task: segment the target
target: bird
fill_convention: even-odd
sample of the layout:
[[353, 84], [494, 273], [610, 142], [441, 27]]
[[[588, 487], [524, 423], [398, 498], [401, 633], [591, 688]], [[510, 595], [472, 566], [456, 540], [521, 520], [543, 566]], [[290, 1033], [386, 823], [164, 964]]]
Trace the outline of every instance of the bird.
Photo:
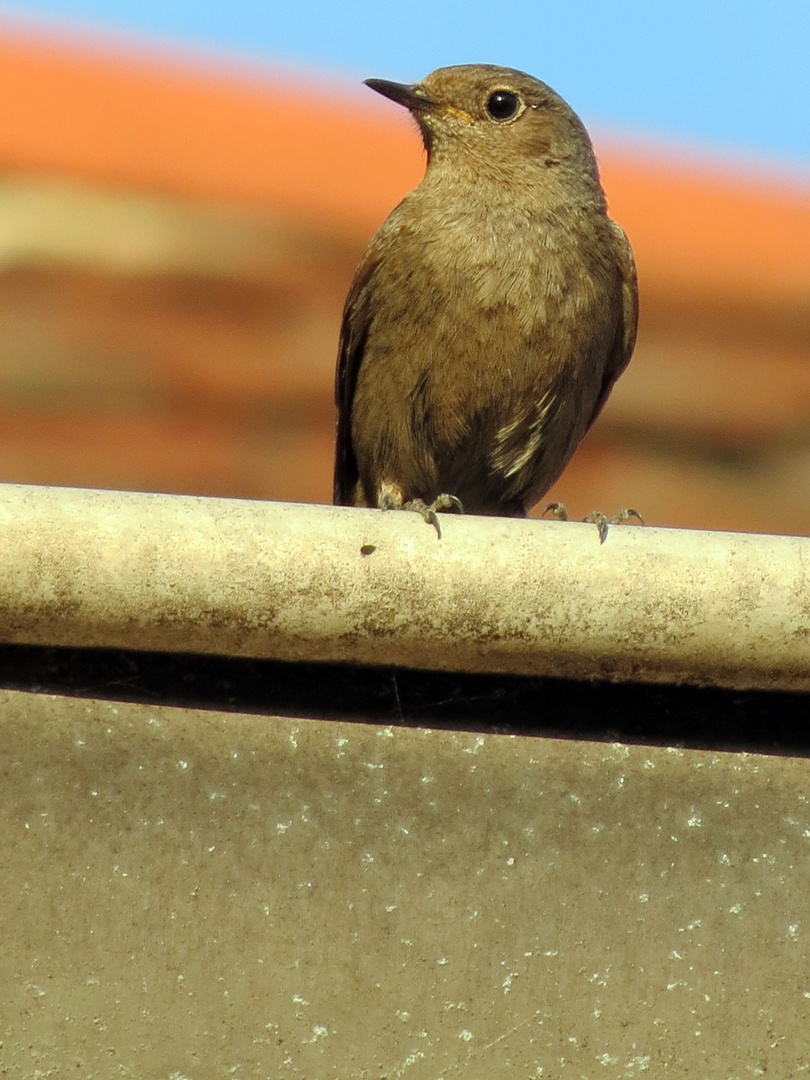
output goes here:
[[523, 516], [554, 484], [599, 413], [633, 353], [638, 321], [638, 285], [632, 249], [621, 227], [609, 217], [593, 148], [585, 126], [570, 106], [545, 83], [519, 70], [477, 63], [441, 68], [414, 85], [369, 78], [365, 85], [408, 110], [420, 131], [428, 160], [423, 180], [390, 214], [371, 241], [355, 273], [343, 310], [335, 383], [337, 414], [333, 502], [337, 505], [415, 510], [441, 534], [436, 511], [451, 510], [480, 515]]

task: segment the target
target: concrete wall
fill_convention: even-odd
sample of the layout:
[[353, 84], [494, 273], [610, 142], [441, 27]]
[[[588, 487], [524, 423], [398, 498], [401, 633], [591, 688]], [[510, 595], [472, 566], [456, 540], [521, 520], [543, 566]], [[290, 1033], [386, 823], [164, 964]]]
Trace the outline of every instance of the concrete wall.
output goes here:
[[0, 896], [2, 900], [0, 1059], [5, 1075], [101, 1077], [408, 1077], [583, 1077], [804, 1075], [810, 1064], [810, 762], [786, 758], [421, 730], [194, 710], [6, 691], [0, 697]]

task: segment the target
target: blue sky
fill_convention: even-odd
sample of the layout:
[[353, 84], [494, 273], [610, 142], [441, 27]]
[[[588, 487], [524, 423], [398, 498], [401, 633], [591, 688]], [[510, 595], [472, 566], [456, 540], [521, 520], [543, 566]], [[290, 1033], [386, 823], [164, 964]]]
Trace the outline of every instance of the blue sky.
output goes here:
[[504, 0], [331, 0], [45, 0], [0, 1], [0, 15], [110, 32], [120, 36], [222, 56], [225, 60], [297, 67], [353, 80], [374, 76], [414, 81], [439, 65], [469, 62], [492, 62], [525, 69], [558, 89], [590, 124], [633, 138], [649, 137], [797, 170], [810, 178], [810, 0], [727, 1], [717, 0]]

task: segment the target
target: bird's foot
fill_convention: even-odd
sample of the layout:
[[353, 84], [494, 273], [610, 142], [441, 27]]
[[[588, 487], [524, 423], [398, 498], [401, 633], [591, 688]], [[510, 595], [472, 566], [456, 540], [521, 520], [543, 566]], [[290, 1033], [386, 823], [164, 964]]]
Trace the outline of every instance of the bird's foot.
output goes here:
[[622, 508], [613, 517], [609, 519], [600, 511], [593, 511], [583, 520], [587, 523], [596, 524], [599, 532], [600, 542], [603, 544], [607, 538], [609, 525], [620, 524], [627, 522], [632, 517], [637, 518], [639, 523], [643, 525], [644, 521], [642, 515], [636, 510], [632, 508]]
[[455, 496], [444, 493], [438, 496], [431, 504], [427, 504], [421, 499], [415, 499], [405, 503], [397, 503], [395, 499], [384, 495], [380, 502], [380, 510], [399, 509], [416, 512], [420, 514], [425, 522], [433, 526], [436, 530], [438, 538], [441, 539], [441, 529], [437, 513], [450, 510], [460, 514], [464, 513], [461, 501]]
[[461, 501], [454, 496], [442, 492], [431, 504], [426, 504], [422, 499], [411, 500], [403, 505], [403, 509], [418, 512], [425, 522], [434, 526], [436, 530], [438, 538], [441, 539], [441, 529], [438, 518], [438, 512], [450, 510], [460, 514], [464, 513]]
[[544, 517], [550, 512], [559, 520], [564, 521], [568, 521], [569, 519], [565, 505], [560, 502], [555, 502], [547, 505], [543, 513], [542, 517]]
[[[602, 513], [598, 511], [593, 511], [584, 519], [584, 523], [596, 524], [599, 532], [600, 543], [604, 543], [607, 537], [609, 525], [626, 523], [630, 518], [636, 518], [642, 526], [644, 522], [641, 513], [632, 508], [621, 508], [613, 518], [609, 519]], [[566, 509], [563, 503], [550, 503], [544, 511], [543, 516], [551, 511], [558, 520], [569, 521]]]

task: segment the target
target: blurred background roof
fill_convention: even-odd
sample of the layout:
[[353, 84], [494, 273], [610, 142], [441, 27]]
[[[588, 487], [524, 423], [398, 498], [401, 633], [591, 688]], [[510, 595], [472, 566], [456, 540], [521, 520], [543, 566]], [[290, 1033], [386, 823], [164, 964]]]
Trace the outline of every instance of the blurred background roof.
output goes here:
[[302, 5], [98, 2], [0, 5], [0, 93], [7, 104], [0, 131], [0, 480], [327, 501], [331, 490], [332, 382], [341, 306], [354, 266], [374, 228], [423, 172], [422, 148], [405, 115], [358, 85], [362, 75], [414, 79], [443, 64], [481, 60], [521, 67], [551, 83], [580, 111], [592, 130], [612, 211], [631, 237], [639, 263], [643, 312], [637, 354], [597, 425], [552, 493], [576, 514], [634, 504], [654, 523], [789, 532], [810, 532], [810, 153], [808, 5], [635, 4], [511, 5]]

